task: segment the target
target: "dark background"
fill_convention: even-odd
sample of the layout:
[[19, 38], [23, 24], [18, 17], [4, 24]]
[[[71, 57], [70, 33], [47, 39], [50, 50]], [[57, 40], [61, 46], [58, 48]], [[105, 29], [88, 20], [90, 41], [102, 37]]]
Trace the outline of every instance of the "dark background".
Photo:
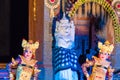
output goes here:
[[12, 57], [16, 58], [19, 54], [22, 54], [22, 50], [21, 43], [23, 38], [28, 39], [28, 0], [0, 0], [0, 62], [4, 62], [5, 63], [10, 62]]

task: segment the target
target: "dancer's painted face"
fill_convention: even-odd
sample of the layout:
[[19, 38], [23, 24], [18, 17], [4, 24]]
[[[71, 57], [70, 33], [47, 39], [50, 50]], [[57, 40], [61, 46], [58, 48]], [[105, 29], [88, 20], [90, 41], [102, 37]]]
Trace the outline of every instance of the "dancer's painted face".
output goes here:
[[104, 60], [108, 59], [109, 55], [108, 53], [99, 53], [99, 58], [103, 60]]
[[28, 49], [24, 51], [24, 57], [30, 59], [32, 58], [32, 50]]

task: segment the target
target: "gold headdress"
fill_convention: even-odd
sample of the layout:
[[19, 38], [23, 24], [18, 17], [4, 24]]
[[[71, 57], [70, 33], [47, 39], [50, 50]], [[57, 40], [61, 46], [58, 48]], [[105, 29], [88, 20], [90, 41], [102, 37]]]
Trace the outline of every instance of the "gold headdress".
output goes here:
[[98, 42], [98, 48], [100, 49], [99, 52], [103, 52], [106, 53], [111, 54], [111, 52], [112, 52], [114, 47], [113, 44], [110, 44], [109, 41], [105, 41], [104, 44], [102, 42]]
[[28, 42], [24, 39], [23, 38], [22, 45], [24, 51], [28, 49], [32, 50], [32, 53], [35, 54], [36, 48], [37, 50], [39, 46], [39, 42], [37, 40], [34, 44], [32, 40], [29, 40]]

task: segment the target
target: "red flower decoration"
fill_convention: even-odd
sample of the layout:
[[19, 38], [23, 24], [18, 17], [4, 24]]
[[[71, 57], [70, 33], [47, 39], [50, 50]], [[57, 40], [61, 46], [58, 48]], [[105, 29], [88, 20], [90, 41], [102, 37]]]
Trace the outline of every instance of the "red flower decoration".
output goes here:
[[50, 0], [51, 3], [54, 3], [56, 1], [54, 0]]
[[120, 11], [120, 1], [116, 1], [114, 4], [115, 9], [118, 11]]
[[119, 8], [120, 10], [120, 2], [118, 5], [117, 3], [117, 8]]

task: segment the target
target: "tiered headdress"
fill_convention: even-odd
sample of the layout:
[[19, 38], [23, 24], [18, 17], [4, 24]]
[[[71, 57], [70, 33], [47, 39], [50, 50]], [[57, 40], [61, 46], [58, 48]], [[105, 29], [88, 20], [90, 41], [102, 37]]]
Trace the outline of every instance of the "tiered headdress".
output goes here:
[[114, 48], [113, 44], [110, 44], [109, 41], [105, 41], [104, 44], [102, 42], [98, 42], [98, 48], [100, 49], [99, 52], [103, 52], [106, 53], [111, 54], [111, 52], [112, 52]]
[[24, 39], [23, 38], [22, 45], [24, 51], [29, 49], [33, 51], [31, 52], [35, 55], [36, 48], [37, 50], [39, 46], [39, 42], [37, 40], [34, 44], [32, 40], [29, 40], [28, 42]]

